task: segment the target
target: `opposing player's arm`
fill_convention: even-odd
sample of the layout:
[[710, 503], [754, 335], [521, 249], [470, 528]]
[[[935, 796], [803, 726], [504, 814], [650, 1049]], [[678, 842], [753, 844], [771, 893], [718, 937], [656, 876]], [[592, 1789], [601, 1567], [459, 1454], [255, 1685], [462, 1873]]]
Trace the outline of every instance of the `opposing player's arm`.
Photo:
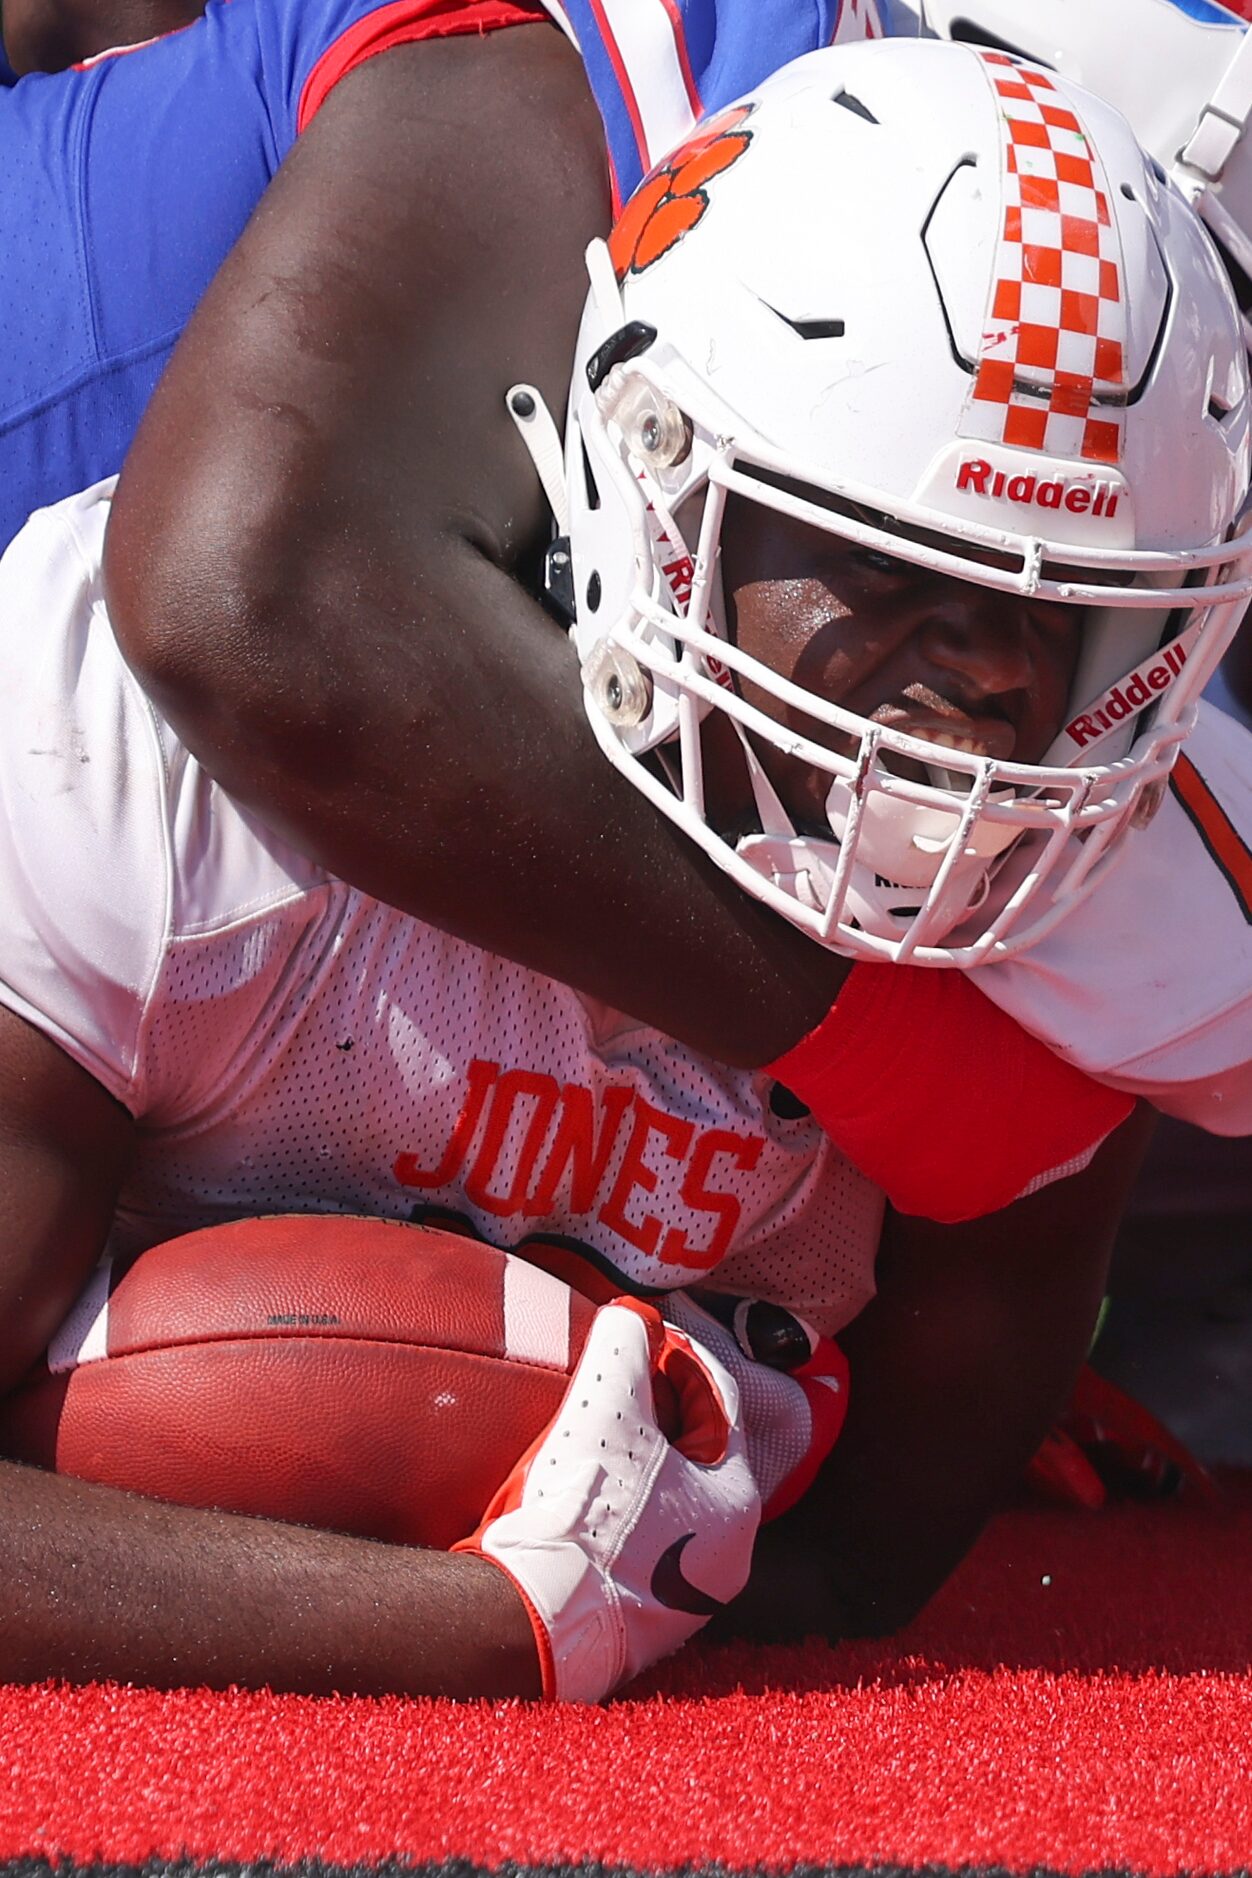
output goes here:
[[[538, 1694], [539, 1668], [530, 1621], [510, 1581], [481, 1559], [426, 1553], [217, 1514], [187, 1511], [0, 1461], [0, 1679], [121, 1678], [162, 1685], [247, 1683], [316, 1691], [345, 1689], [479, 1695]], [[108, 1093], [41, 1033], [0, 1008], [0, 1387], [10, 1388], [44, 1348], [77, 1295], [103, 1246], [134, 1144], [134, 1123]]]
[[203, 12], [202, 0], [6, 0], [3, 9], [3, 40], [5, 53], [15, 73], [56, 72], [113, 48], [135, 45], [188, 24]]
[[839, 1337], [851, 1367], [849, 1411], [840, 1440], [813, 1489], [792, 1514], [761, 1531], [752, 1583], [735, 1616], [748, 1631], [775, 1630], [782, 1609], [791, 1633], [880, 1634], [905, 1624], [949, 1574], [1015, 1484], [1068, 1397], [1089, 1345], [1124, 1197], [1151, 1132], [1151, 1111], [1142, 1106], [1107, 1142], [1087, 1169], [987, 1218], [955, 1227], [888, 1214], [878, 1269], [878, 1294], [862, 1316]]
[[416, 915], [600, 996], [697, 1046], [746, 1062], [765, 1062], [824, 1014], [847, 969], [738, 893], [602, 759], [583, 717], [577, 666], [565, 636], [512, 577], [547, 531], [541, 490], [503, 404], [510, 383], [525, 378], [561, 413], [586, 281], [582, 251], [609, 216], [602, 133], [578, 56], [556, 31], [540, 25], [389, 50], [341, 81], [301, 137], [183, 336], [140, 430], [115, 499], [105, 564], [110, 607], [123, 649], [177, 730], [216, 777], [337, 874]]

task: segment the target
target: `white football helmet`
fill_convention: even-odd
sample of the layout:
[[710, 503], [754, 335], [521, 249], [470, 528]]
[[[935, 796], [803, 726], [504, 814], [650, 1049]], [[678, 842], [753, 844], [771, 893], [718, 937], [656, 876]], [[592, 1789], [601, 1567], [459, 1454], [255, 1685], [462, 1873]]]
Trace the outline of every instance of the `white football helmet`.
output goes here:
[[[1230, 539], [1249, 483], [1249, 394], [1237, 307], [1202, 227], [1177, 193], [1164, 186], [1118, 113], [1057, 75], [960, 44], [892, 40], [810, 53], [704, 127], [640, 187], [607, 245], [595, 243], [567, 428], [564, 490], [576, 639], [590, 721], [607, 756], [742, 886], [825, 944], [850, 955], [966, 967], [1032, 943], [1097, 883], [1131, 826], [1153, 812], [1201, 691], [1252, 592], [1252, 528]], [[726, 638], [718, 548], [728, 492], [852, 542], [983, 587], [1089, 608], [1066, 724], [1041, 764], [1016, 763], [904, 734], [779, 677]], [[760, 828], [733, 838], [706, 815], [702, 722], [711, 711], [732, 720]], [[798, 834], [758, 760], [767, 743], [828, 774], [829, 835]], [[783, 725], [787, 709], [819, 723], [827, 743]], [[742, 680], [765, 693], [778, 717], [743, 696]]]
[[1224, 255], [1243, 312], [1248, 346], [1252, 349], [1252, 140], [1243, 134], [1252, 115], [1252, 40], [1240, 6], [1208, 0], [923, 0], [924, 25], [943, 38], [997, 46], [1040, 61], [1113, 103], [1129, 120], [1146, 149], [1161, 163], [1207, 224]]

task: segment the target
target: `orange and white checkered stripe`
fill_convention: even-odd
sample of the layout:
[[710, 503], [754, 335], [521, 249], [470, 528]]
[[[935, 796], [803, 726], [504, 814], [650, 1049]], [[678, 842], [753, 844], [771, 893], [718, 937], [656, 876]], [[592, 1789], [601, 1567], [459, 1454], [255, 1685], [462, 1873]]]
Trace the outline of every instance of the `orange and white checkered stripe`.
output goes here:
[[995, 52], [980, 55], [998, 102], [1002, 129], [1004, 216], [984, 331], [962, 429], [966, 436], [1060, 456], [1114, 465], [1121, 458], [1127, 377], [1123, 259], [1105, 172], [1078, 116], [1045, 72]]

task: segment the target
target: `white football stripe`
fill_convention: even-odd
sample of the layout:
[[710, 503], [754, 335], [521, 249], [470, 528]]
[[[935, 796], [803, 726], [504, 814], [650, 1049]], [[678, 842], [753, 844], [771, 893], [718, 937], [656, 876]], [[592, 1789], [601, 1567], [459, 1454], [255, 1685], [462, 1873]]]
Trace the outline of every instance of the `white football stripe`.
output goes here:
[[640, 153], [645, 172], [692, 130], [692, 113], [675, 40], [675, 27], [661, 0], [602, 0], [606, 38], [612, 38], [624, 67], [647, 142], [647, 150]]
[[504, 1281], [504, 1347], [507, 1358], [566, 1370], [570, 1357], [569, 1288], [553, 1276], [513, 1255], [506, 1262]]
[[85, 1363], [101, 1360], [108, 1355], [107, 1344], [109, 1298], [113, 1261], [107, 1257], [94, 1271], [84, 1290], [50, 1343], [47, 1355], [48, 1368], [54, 1375], [70, 1371]]

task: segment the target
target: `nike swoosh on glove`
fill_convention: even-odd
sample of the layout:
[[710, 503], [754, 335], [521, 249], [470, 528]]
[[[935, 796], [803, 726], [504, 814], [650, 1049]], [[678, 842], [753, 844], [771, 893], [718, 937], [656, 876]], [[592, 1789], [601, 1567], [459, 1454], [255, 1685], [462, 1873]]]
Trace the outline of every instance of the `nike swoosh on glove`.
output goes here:
[[[546, 1699], [595, 1702], [687, 1640], [746, 1584], [762, 1504], [746, 1454], [736, 1383], [717, 1360], [637, 1300], [623, 1299], [600, 1308], [557, 1415], [492, 1500], [477, 1531], [452, 1549], [480, 1554], [507, 1572], [526, 1604], [537, 1639]], [[653, 1385], [672, 1408], [672, 1434], [661, 1431]]]

